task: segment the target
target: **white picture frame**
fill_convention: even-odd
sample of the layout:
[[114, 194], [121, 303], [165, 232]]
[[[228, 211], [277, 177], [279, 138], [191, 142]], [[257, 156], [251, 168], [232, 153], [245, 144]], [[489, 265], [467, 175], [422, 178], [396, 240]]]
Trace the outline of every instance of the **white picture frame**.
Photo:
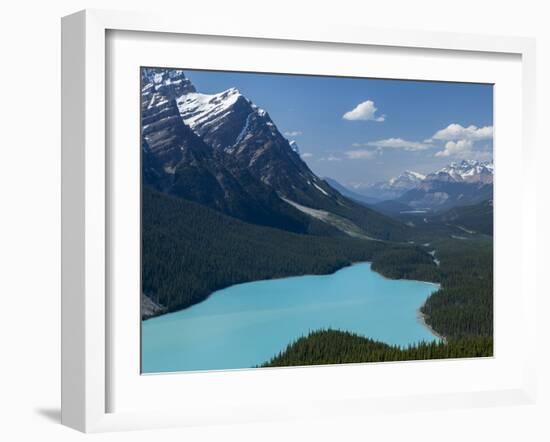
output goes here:
[[[424, 395], [413, 394], [346, 397], [335, 392], [330, 396], [311, 399], [306, 407], [297, 403], [260, 405], [251, 398], [232, 398], [231, 408], [224, 412], [198, 410], [192, 415], [180, 408], [131, 411], [111, 411], [108, 397], [113, 385], [108, 371], [113, 359], [109, 344], [108, 329], [111, 319], [108, 300], [110, 231], [107, 227], [112, 202], [109, 194], [106, 120], [110, 117], [107, 101], [109, 90], [106, 77], [107, 55], [106, 35], [110, 31], [159, 33], [163, 35], [232, 37], [287, 42], [306, 42], [386, 48], [400, 48], [404, 51], [418, 49], [446, 52], [468, 52], [482, 58], [484, 54], [510, 54], [521, 58], [521, 148], [519, 152], [523, 166], [523, 175], [528, 180], [535, 161], [534, 109], [535, 105], [535, 43], [531, 38], [499, 37], [412, 31], [395, 31], [310, 24], [299, 29], [259, 22], [180, 21], [177, 17], [93, 10], [86, 10], [63, 18], [62, 25], [62, 360], [62, 423], [84, 432], [257, 421], [301, 417], [340, 415], [359, 415], [382, 410], [390, 412], [418, 409], [482, 406], [533, 402], [536, 391], [533, 339], [528, 340], [520, 361], [522, 367], [521, 376], [500, 388], [485, 389], [481, 388], [455, 393], [433, 391]], [[520, 324], [526, 337], [534, 337], [537, 296], [533, 266], [526, 265], [529, 256], [536, 256], [535, 220], [536, 194], [527, 181], [520, 193], [522, 211], [517, 215], [522, 227], [519, 240], [521, 259], [521, 307]], [[240, 371], [232, 375], [236, 386], [251, 382], [258, 387], [275, 375], [276, 370], [267, 370], [260, 376], [250, 371]], [[363, 367], [359, 364], [350, 368], [356, 375]], [[328, 370], [319, 366], [308, 370]], [[378, 369], [389, 370], [389, 364]], [[459, 363], [452, 370], [462, 369]]]

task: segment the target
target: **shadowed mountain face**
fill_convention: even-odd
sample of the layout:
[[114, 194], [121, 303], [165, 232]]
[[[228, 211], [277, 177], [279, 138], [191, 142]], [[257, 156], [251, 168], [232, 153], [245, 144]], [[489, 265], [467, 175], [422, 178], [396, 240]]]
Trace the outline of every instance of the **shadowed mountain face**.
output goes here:
[[489, 235], [493, 235], [493, 200], [491, 199], [474, 205], [457, 207], [453, 208], [438, 215], [435, 220], [445, 223], [459, 226], [469, 232], [477, 232]]
[[[255, 105], [234, 88], [215, 94], [200, 94], [181, 70], [146, 68], [142, 70], [142, 160], [144, 184], [163, 192], [197, 202], [248, 222], [276, 227], [299, 233], [334, 234], [347, 234], [341, 223], [331, 223], [330, 220], [345, 218], [368, 236], [384, 239], [397, 239], [403, 236], [407, 228], [400, 223], [365, 207], [343, 196], [314, 174], [300, 157], [297, 151], [279, 131], [267, 112]], [[338, 216], [314, 217], [309, 209], [322, 210]]]
[[[214, 149], [197, 135], [181, 118], [174, 95], [178, 93], [184, 93], [195, 90], [181, 71], [171, 71], [169, 76], [165, 71], [144, 69], [142, 79], [142, 167], [144, 184], [164, 192], [195, 201], [241, 219], [255, 223], [282, 227], [291, 231], [306, 232], [309, 228], [310, 220], [280, 201], [274, 191], [256, 180], [246, 170], [236, 176], [216, 157]], [[170, 87], [175, 83], [178, 87]]]
[[471, 205], [486, 200], [491, 199], [493, 195], [493, 189], [492, 184], [451, 182], [434, 181], [424, 186], [409, 191], [396, 200], [399, 203], [405, 204], [412, 208], [427, 208], [435, 210], [441, 210], [459, 206]]
[[243, 170], [247, 170], [255, 177], [289, 199], [299, 199], [301, 203], [312, 203], [320, 197], [337, 199], [340, 195], [318, 178], [301, 159], [297, 151], [279, 131], [267, 112], [253, 104], [234, 87], [223, 92], [211, 95], [196, 93], [190, 93], [177, 98], [177, 103], [183, 122], [214, 149], [217, 158], [236, 174]]

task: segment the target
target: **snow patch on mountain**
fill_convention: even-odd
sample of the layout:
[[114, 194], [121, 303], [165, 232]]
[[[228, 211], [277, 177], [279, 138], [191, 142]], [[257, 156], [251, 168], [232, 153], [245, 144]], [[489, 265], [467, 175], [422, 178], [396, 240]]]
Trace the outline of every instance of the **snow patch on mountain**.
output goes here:
[[316, 209], [309, 207], [303, 205], [284, 197], [280, 197], [283, 201], [300, 211], [310, 216], [326, 223], [336, 228], [349, 236], [363, 239], [379, 241], [378, 240], [365, 234], [363, 230], [354, 223], [346, 218], [340, 216], [325, 210]]
[[234, 143], [234, 146], [238, 145], [243, 139], [245, 136], [248, 130], [250, 122], [251, 117], [254, 113], [250, 113], [247, 117], [244, 125], [241, 131], [238, 135]]
[[[362, 195], [383, 200], [397, 199], [409, 191], [416, 189], [422, 189], [426, 191], [432, 190], [436, 184], [445, 183], [459, 183], [485, 185], [493, 183], [494, 166], [492, 162], [482, 162], [474, 160], [464, 160], [460, 162], [454, 162], [436, 171], [426, 175], [413, 171], [408, 170], [399, 175], [388, 180], [365, 185], [360, 183], [352, 186], [356, 191]], [[448, 196], [438, 192], [431, 192], [431, 194], [425, 196], [426, 200], [418, 201], [418, 205], [427, 204], [444, 203]]]
[[148, 103], [147, 108], [165, 105], [167, 101], [189, 93], [195, 93], [196, 89], [191, 82], [185, 75], [184, 71], [179, 69], [143, 68], [141, 72], [142, 78], [142, 96], [147, 98]]
[[427, 181], [438, 181], [455, 182], [476, 183], [489, 184], [493, 182], [494, 166], [492, 162], [481, 162], [474, 160], [464, 160], [460, 162], [454, 162], [435, 172], [430, 174], [426, 178]]
[[207, 122], [212, 125], [216, 120], [224, 117], [227, 112], [237, 101], [240, 97], [244, 98], [236, 88], [232, 88], [217, 94], [190, 93], [182, 96], [176, 100], [180, 114], [185, 124], [194, 129], [199, 125]]
[[381, 186], [391, 187], [397, 189], [407, 189], [414, 188], [417, 184], [419, 182], [425, 179], [425, 175], [412, 171], [406, 171], [397, 177], [391, 178], [388, 182], [388, 184], [382, 182]]
[[329, 196], [329, 194], [323, 189], [315, 183], [313, 183], [314, 187], [316, 187], [319, 191], [323, 193], [324, 195]]
[[405, 174], [407, 174], [419, 180], [424, 180], [426, 176], [420, 173], [412, 171], [406, 171]]
[[386, 181], [382, 181], [364, 186], [359, 185], [354, 188], [363, 195], [381, 200], [387, 200], [397, 198], [406, 192], [417, 187], [425, 178], [424, 174], [412, 171], [406, 171], [401, 174]]

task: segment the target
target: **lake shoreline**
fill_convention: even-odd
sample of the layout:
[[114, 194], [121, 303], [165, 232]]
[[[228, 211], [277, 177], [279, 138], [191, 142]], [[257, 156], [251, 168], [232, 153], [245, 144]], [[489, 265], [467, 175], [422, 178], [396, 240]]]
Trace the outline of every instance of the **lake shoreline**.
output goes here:
[[[309, 273], [287, 276], [280, 276], [276, 277], [257, 280], [245, 281], [229, 285], [224, 287], [218, 288], [214, 290], [201, 300], [186, 307], [179, 309], [171, 311], [166, 311], [162, 313], [157, 313], [149, 316], [145, 318], [142, 317], [142, 321], [159, 317], [182, 311], [187, 310], [206, 301], [216, 292], [228, 289], [236, 285], [258, 282], [259, 281], [274, 281], [284, 279], [295, 278], [299, 278], [305, 276], [329, 276], [334, 274], [342, 270], [353, 266], [359, 264], [367, 263], [372, 265], [372, 261], [358, 261], [338, 268], [332, 272], [328, 273], [313, 274]], [[374, 271], [384, 277], [386, 276]]]
[[356, 334], [389, 345], [407, 347], [419, 342], [432, 342], [435, 335], [417, 321], [417, 310], [437, 288], [436, 283], [388, 278], [372, 270], [370, 261], [362, 261], [348, 265], [329, 275], [312, 275], [256, 281], [232, 286], [210, 296], [210, 302], [197, 304], [193, 309], [180, 310], [169, 316], [157, 317], [155, 321], [142, 322], [142, 360], [144, 372], [187, 371], [241, 368], [263, 364], [307, 332], [328, 328]]
[[420, 323], [435, 336], [440, 339], [443, 343], [447, 344], [447, 337], [439, 333], [432, 328], [426, 321], [428, 315], [424, 314], [421, 310], [422, 308], [425, 304], [425, 302], [418, 308], [417, 313], [417, 318]]
[[305, 276], [330, 276], [344, 269], [361, 264], [369, 264], [371, 270], [386, 279], [398, 281], [402, 280], [432, 284], [440, 290], [441, 286], [439, 283], [431, 281], [418, 280], [403, 278], [391, 278], [376, 270], [372, 269], [372, 265], [373, 261], [357, 261], [341, 267], [330, 273], [310, 274], [306, 274], [287, 276], [283, 276], [260, 280], [248, 281], [234, 284], [214, 290], [203, 299], [195, 303], [183, 308], [171, 311], [158, 312], [141, 319], [142, 322], [151, 319], [175, 313], [189, 309], [206, 301], [216, 292], [227, 289], [235, 285], [242, 284], [251, 283], [259, 281], [272, 281], [290, 278], [297, 278]]

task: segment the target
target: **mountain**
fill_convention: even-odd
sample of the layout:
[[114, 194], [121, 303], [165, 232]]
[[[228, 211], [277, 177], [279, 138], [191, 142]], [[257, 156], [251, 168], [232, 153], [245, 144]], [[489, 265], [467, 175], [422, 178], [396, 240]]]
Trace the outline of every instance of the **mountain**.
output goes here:
[[289, 143], [290, 146], [295, 153], [300, 154], [300, 150], [296, 141], [295, 140], [291, 140]]
[[368, 205], [373, 204], [378, 202], [379, 200], [375, 198], [369, 197], [354, 191], [343, 185], [336, 180], [328, 177], [325, 177], [322, 179], [334, 189], [344, 196], [345, 196], [355, 201]]
[[460, 162], [454, 162], [434, 172], [425, 175], [415, 172], [407, 171], [397, 177], [367, 186], [358, 186], [356, 192], [371, 198], [383, 198], [380, 202], [371, 203], [370, 207], [384, 214], [393, 215], [413, 211], [439, 211], [458, 206], [472, 205], [492, 198], [493, 192], [493, 179], [494, 167], [492, 162], [481, 162], [473, 160], [464, 160]]
[[488, 184], [493, 184], [493, 176], [494, 166], [492, 162], [481, 162], [474, 160], [464, 160], [460, 163], [454, 162], [447, 166], [433, 173], [429, 174], [425, 177], [425, 181], [433, 181], [454, 182], [465, 183]]
[[493, 201], [492, 199], [486, 200], [474, 205], [455, 207], [438, 215], [435, 219], [436, 220], [446, 224], [451, 224], [459, 227], [468, 233], [475, 233], [477, 232], [489, 235], [493, 235]]
[[356, 192], [367, 197], [375, 199], [379, 201], [396, 199], [409, 190], [416, 188], [426, 177], [419, 173], [411, 171], [406, 171], [401, 174], [386, 181], [377, 182], [369, 185], [363, 186], [360, 185], [355, 188]]
[[395, 239], [404, 237], [407, 228], [403, 224], [369, 209], [342, 195], [314, 174], [298, 154], [296, 144], [292, 145], [279, 131], [267, 112], [257, 106], [234, 88], [215, 94], [203, 94], [197, 91], [182, 70], [145, 68], [142, 75], [142, 140], [144, 184], [163, 192], [197, 202], [248, 222], [275, 227], [299, 233], [333, 234], [356, 234], [383, 239]]
[[217, 158], [215, 149], [207, 143], [188, 126], [181, 117], [176, 100], [177, 94], [194, 94], [195, 89], [181, 70], [143, 69], [141, 105], [142, 131], [142, 159], [143, 183], [157, 190], [194, 201], [247, 221], [263, 225], [276, 226], [292, 231], [303, 233], [314, 231], [319, 222], [310, 219], [279, 199], [275, 191], [253, 177], [245, 170], [239, 171], [238, 176]]
[[412, 171], [406, 171], [401, 174], [386, 181], [382, 181], [366, 185], [359, 184], [354, 187], [354, 192], [380, 201], [385, 200], [393, 200], [398, 199], [410, 190], [419, 189], [429, 190], [432, 187], [436, 187], [440, 184], [433, 184], [434, 182], [441, 183], [492, 184], [494, 167], [492, 162], [481, 162], [473, 160], [464, 160], [460, 162], [454, 162], [436, 171], [426, 175]]
[[458, 206], [471, 205], [492, 198], [493, 194], [493, 184], [473, 183], [454, 182], [432, 181], [434, 182], [424, 184], [418, 188], [409, 191], [396, 200], [398, 203], [405, 204], [413, 209], [437, 210], [438, 211]]
[[246, 170], [259, 180], [277, 191], [281, 196], [304, 205], [314, 205], [320, 201], [329, 200], [333, 204], [342, 196], [335, 192], [313, 173], [299, 155], [296, 142], [289, 142], [279, 131], [267, 112], [254, 104], [240, 93], [238, 89], [232, 88], [220, 93], [214, 94], [189, 93], [177, 98], [176, 102], [183, 121], [189, 127], [202, 139], [213, 148], [218, 159], [236, 175]]
[[454, 162], [447, 166], [435, 172], [429, 174], [421, 181], [417, 187], [401, 195], [396, 201], [400, 203], [405, 204], [414, 209], [442, 210], [458, 206], [472, 205], [492, 198], [493, 192], [493, 172], [494, 168], [492, 163], [484, 163], [473, 160], [464, 160], [459, 163]]

